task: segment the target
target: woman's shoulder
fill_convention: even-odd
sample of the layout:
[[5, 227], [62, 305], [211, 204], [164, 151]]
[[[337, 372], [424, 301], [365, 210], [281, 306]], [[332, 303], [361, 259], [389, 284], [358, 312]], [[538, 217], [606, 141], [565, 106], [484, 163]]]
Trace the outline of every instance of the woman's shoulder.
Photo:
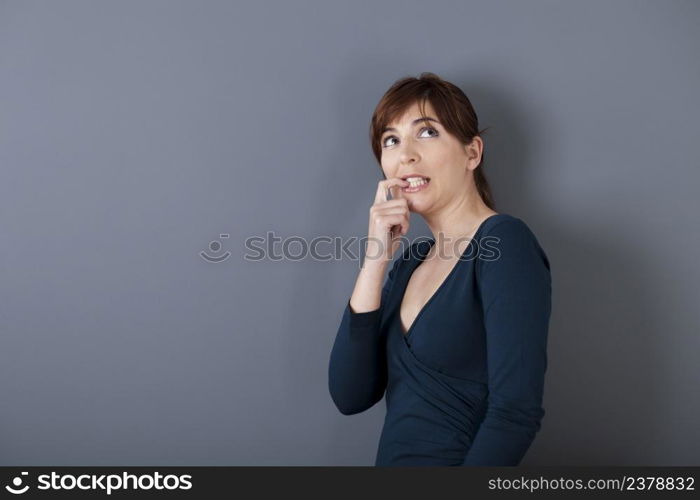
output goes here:
[[[522, 218], [506, 213], [499, 213], [492, 216], [485, 222], [479, 238], [479, 245], [484, 247], [491, 246], [500, 249], [497, 253], [502, 256], [505, 251], [506, 256], [518, 256], [522, 263], [527, 263], [527, 258], [531, 257], [542, 260], [549, 270], [549, 258], [529, 224]], [[487, 243], [488, 240], [493, 240], [495, 244]]]
[[509, 236], [514, 237], [518, 235], [528, 237], [536, 238], [534, 233], [525, 220], [509, 213], [501, 212], [490, 216], [486, 219], [480, 232], [480, 236]]

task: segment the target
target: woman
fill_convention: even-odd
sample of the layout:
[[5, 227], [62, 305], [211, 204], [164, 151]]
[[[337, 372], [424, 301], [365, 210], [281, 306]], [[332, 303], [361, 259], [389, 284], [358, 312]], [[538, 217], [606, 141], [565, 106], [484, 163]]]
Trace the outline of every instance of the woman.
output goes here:
[[[379, 182], [370, 214], [367, 248], [351, 298], [346, 305], [329, 360], [329, 391], [336, 406], [345, 416], [363, 412], [379, 401], [386, 391], [386, 415], [374, 465], [482, 465], [499, 466], [519, 464], [541, 426], [544, 377], [547, 364], [546, 348], [551, 305], [551, 281], [549, 260], [529, 227], [520, 218], [495, 211], [490, 190], [482, 171], [483, 141], [479, 136], [477, 115], [462, 90], [432, 73], [424, 73], [418, 78], [402, 78], [383, 95], [371, 119], [370, 142], [385, 178]], [[435, 238], [411, 244], [393, 264], [383, 287], [384, 274], [409, 226], [410, 211], [423, 217]]]

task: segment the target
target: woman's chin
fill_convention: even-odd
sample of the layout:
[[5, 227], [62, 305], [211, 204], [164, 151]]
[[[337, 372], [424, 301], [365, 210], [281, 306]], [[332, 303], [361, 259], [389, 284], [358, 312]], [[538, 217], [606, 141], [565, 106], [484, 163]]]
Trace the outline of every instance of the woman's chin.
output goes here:
[[427, 200], [408, 198], [407, 196], [408, 200], [408, 205], [409, 211], [414, 213], [421, 214], [427, 211], [430, 205]]

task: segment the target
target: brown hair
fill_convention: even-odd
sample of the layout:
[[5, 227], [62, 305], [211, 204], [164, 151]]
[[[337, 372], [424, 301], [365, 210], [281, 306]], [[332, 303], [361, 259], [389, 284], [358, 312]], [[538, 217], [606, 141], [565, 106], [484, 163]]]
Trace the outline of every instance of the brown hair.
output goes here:
[[[421, 116], [425, 118], [425, 101], [429, 102], [435, 110], [438, 119], [449, 133], [455, 136], [464, 144], [470, 144], [474, 137], [482, 134], [486, 129], [478, 131], [478, 118], [469, 99], [459, 87], [430, 72], [422, 72], [419, 78], [405, 77], [398, 80], [391, 86], [380, 100], [372, 116], [370, 124], [370, 140], [372, 149], [381, 169], [381, 159], [382, 149], [380, 141], [384, 128], [417, 101], [421, 111]], [[482, 151], [481, 163], [473, 170], [475, 186], [483, 202], [494, 211], [495, 209], [492, 193], [482, 169], [486, 152]]]

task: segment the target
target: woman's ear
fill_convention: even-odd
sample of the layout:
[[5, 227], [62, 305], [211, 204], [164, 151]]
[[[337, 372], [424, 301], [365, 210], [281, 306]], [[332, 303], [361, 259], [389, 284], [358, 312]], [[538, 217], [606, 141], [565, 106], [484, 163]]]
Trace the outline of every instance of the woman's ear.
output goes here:
[[469, 144], [464, 145], [465, 151], [467, 158], [466, 167], [471, 170], [475, 169], [481, 162], [481, 158], [483, 146], [483, 141], [479, 136], [475, 136]]

